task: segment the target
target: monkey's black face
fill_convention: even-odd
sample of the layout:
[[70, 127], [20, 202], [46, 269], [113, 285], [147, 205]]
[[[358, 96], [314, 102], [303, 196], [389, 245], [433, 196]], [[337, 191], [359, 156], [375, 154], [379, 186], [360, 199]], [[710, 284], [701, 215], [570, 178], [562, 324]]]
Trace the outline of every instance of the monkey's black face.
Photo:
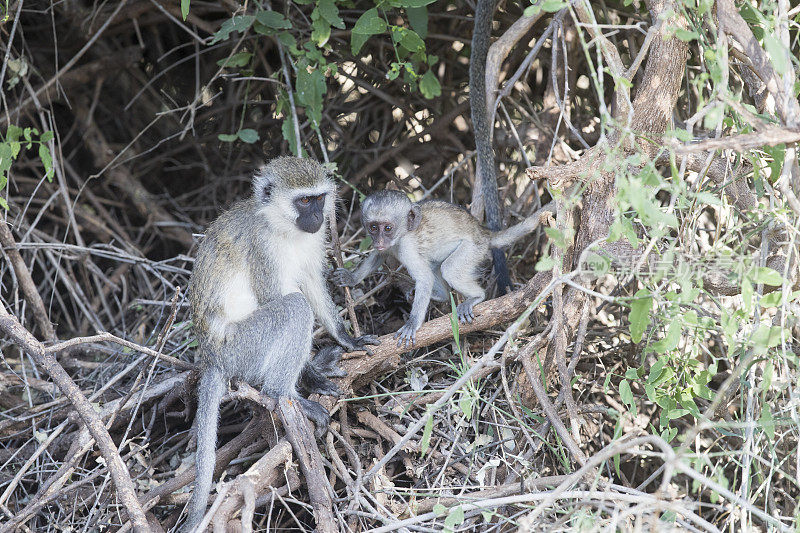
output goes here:
[[298, 216], [296, 220], [296, 224], [298, 228], [305, 232], [312, 233], [316, 233], [320, 228], [324, 220], [325, 193], [312, 196], [302, 196], [295, 198], [294, 203]]
[[379, 251], [383, 251], [389, 248], [394, 244], [396, 227], [392, 223], [386, 222], [372, 221], [367, 224], [367, 230], [373, 241], [373, 246]]

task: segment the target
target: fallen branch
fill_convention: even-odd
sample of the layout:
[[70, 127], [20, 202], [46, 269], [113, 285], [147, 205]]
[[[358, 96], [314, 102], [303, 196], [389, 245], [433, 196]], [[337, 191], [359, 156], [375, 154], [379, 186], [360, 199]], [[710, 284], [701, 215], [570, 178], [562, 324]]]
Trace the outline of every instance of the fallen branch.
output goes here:
[[125, 508], [133, 524], [134, 531], [138, 533], [146, 533], [150, 531], [143, 509], [136, 497], [136, 492], [128, 470], [121, 458], [118, 450], [100, 417], [72, 379], [51, 354], [46, 353], [44, 346], [9, 313], [4, 304], [0, 304], [0, 329], [22, 348], [52, 379], [73, 405], [97, 444], [108, 468], [117, 490], [119, 500]]
[[283, 470], [280, 466], [290, 462], [292, 455], [292, 448], [289, 442], [283, 438], [245, 472], [230, 482], [230, 487], [212, 522], [215, 530], [226, 531], [229, 522], [237, 511], [242, 510], [241, 526], [243, 532], [252, 531], [252, 511], [245, 513], [246, 509], [255, 507], [256, 496], [267, 490], [283, 477]]
[[[411, 348], [398, 346], [392, 334], [380, 337], [380, 345], [373, 348], [373, 355], [367, 355], [364, 351], [345, 354], [341, 365], [348, 375], [339, 382], [342, 389], [352, 389], [367, 383], [377, 375], [388, 372], [398, 367], [400, 354], [454, 337], [450, 316], [447, 315], [424, 323], [417, 332], [415, 345]], [[459, 324], [459, 334], [485, 330], [502, 323], [512, 321], [535, 300], [550, 280], [552, 275], [548, 272], [542, 272], [533, 277], [522, 289], [479, 304], [475, 308], [475, 320], [470, 324]]]
[[306, 481], [310, 502], [312, 506], [316, 523], [316, 531], [323, 533], [334, 533], [338, 530], [332, 510], [333, 503], [328, 488], [329, 484], [326, 478], [321, 456], [308, 420], [302, 412], [298, 402], [284, 396], [278, 399], [278, 413], [285, 430], [287, 438], [291, 443]]
[[56, 335], [41, 297], [32, 278], [31, 274], [20, 254], [10, 229], [6, 223], [2, 222], [0, 225], [0, 242], [9, 258], [10, 262], [26, 300], [33, 310], [34, 319], [42, 334], [46, 340], [56, 340]]
[[778, 127], [761, 128], [758, 132], [708, 139], [691, 144], [675, 144], [674, 151], [678, 154], [683, 154], [713, 150], [724, 150], [728, 149], [740, 152], [765, 146], [775, 146], [781, 144], [790, 144], [800, 141], [800, 131]]

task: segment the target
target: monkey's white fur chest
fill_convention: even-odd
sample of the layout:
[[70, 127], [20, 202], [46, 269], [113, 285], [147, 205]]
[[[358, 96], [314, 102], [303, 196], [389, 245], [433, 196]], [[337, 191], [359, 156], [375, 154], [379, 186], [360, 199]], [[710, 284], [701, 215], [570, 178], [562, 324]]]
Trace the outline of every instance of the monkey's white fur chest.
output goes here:
[[226, 325], [245, 319], [257, 309], [258, 305], [252, 286], [250, 274], [245, 268], [233, 272], [221, 285], [222, 316], [214, 317], [209, 326], [211, 336], [220, 339], [224, 338]]
[[223, 307], [225, 315], [229, 322], [236, 322], [245, 318], [251, 314], [257, 307], [257, 301], [252, 286], [249, 272], [242, 270], [234, 273], [227, 281], [223, 293]]
[[324, 266], [325, 256], [324, 230], [313, 234], [299, 234], [295, 232], [290, 242], [286, 242], [279, 254], [275, 254], [279, 279], [281, 296], [294, 292], [303, 292], [307, 285], [307, 280], [320, 274]]

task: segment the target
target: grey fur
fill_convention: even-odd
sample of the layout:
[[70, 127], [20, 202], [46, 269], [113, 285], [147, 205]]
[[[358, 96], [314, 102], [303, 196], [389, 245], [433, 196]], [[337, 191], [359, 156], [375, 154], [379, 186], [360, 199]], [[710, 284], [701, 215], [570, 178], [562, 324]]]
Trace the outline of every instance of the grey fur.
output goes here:
[[469, 212], [449, 202], [430, 200], [414, 203], [402, 192], [386, 190], [369, 195], [362, 204], [362, 223], [374, 240], [387, 248], [382, 251], [374, 250], [353, 273], [338, 268], [331, 277], [335, 284], [346, 286], [354, 286], [380, 266], [386, 254], [392, 255], [404, 265], [415, 282], [414, 297], [408, 322], [395, 334], [400, 346], [414, 345], [416, 332], [422, 323], [430, 300], [447, 300], [450, 287], [465, 297], [457, 307], [458, 320], [470, 323], [474, 320], [473, 306], [485, 299], [485, 291], [478, 281], [491, 260], [491, 249], [508, 246], [537, 227], [543, 214], [554, 211], [549, 204], [518, 224], [502, 231], [491, 231], [483, 226]]
[[323, 349], [311, 360], [312, 329], [315, 315], [340, 344], [350, 349], [363, 348], [364, 343], [376, 342], [373, 335], [355, 339], [347, 334], [325, 283], [325, 250], [326, 224], [313, 234], [298, 228], [299, 215], [293, 203], [300, 196], [325, 194], [326, 214], [332, 211], [336, 187], [317, 162], [295, 158], [278, 158], [259, 170], [253, 181], [253, 196], [234, 205], [212, 223], [199, 247], [190, 284], [189, 296], [201, 372], [197, 418], [196, 487], [190, 500], [186, 530], [191, 530], [202, 520], [213, 480], [219, 403], [231, 378], [238, 378], [260, 388], [264, 394], [274, 397], [288, 396], [297, 400], [308, 417], [314, 422], [319, 437], [327, 428], [330, 416], [321, 405], [301, 397], [297, 392], [298, 385], [313, 393], [338, 394], [338, 388], [326, 378], [342, 374], [336, 365], [342, 351], [337, 348]]

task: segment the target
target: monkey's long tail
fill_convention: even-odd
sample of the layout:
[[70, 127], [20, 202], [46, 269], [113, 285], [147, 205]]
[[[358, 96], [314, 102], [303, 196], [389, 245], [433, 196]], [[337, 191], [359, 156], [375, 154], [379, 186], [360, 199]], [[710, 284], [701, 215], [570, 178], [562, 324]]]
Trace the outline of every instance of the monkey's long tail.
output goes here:
[[227, 388], [225, 380], [222, 374], [218, 369], [212, 367], [204, 370], [198, 386], [197, 433], [197, 446], [195, 462], [196, 478], [196, 484], [189, 504], [188, 517], [184, 528], [186, 532], [192, 531], [201, 521], [205, 513], [209, 494], [212, 486], [216, 455], [215, 456], [219, 410], [219, 404]]
[[500, 248], [509, 246], [519, 239], [535, 230], [541, 223], [552, 217], [555, 212], [555, 204], [552, 202], [547, 204], [525, 219], [521, 222], [504, 230], [493, 232], [490, 238], [490, 246], [493, 248]]

